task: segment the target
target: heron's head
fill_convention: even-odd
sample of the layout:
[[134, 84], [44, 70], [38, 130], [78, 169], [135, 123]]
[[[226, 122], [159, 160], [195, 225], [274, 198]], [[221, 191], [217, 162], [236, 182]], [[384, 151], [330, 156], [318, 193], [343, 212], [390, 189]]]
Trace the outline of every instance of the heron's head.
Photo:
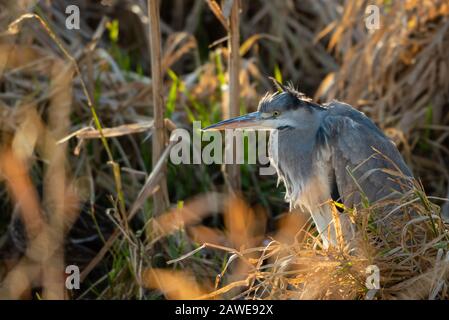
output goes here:
[[267, 94], [260, 100], [257, 111], [241, 116], [219, 122], [204, 129], [205, 130], [242, 129], [260, 129], [271, 130], [275, 129], [280, 130], [296, 129], [309, 130], [318, 127], [321, 120], [321, 115], [326, 109], [320, 105], [313, 102], [303, 94], [297, 91], [291, 86], [285, 86], [274, 80], [279, 91], [272, 94]]

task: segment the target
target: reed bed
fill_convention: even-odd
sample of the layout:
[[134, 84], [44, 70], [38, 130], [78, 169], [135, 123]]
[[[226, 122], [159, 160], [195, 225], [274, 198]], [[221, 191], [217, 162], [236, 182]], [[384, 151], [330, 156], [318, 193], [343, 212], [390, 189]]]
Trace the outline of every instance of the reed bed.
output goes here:
[[[0, 208], [4, 214], [0, 216], [0, 298], [45, 299], [181, 299], [448, 299], [448, 230], [449, 205], [444, 203], [449, 194], [449, 135], [448, 88], [449, 7], [446, 1], [409, 0], [405, 1], [308, 0], [304, 1], [160, 1], [124, 1], [21, 1], [0, 2]], [[358, 227], [356, 252], [350, 252], [344, 242], [337, 248], [323, 250], [312, 222], [301, 212], [286, 213], [282, 188], [276, 188], [276, 177], [257, 177], [257, 167], [243, 164], [239, 169], [223, 170], [218, 166], [194, 165], [174, 166], [167, 159], [172, 145], [166, 138], [176, 127], [189, 128], [194, 120], [202, 121], [203, 126], [239, 112], [254, 110], [261, 95], [271, 87], [268, 79], [273, 74], [278, 81], [289, 80], [317, 100], [341, 99], [367, 113], [396, 143], [419, 180], [394, 203], [375, 204], [349, 211]], [[74, 264], [81, 268], [81, 291], [64, 290], [64, 266]], [[367, 31], [364, 23], [366, 5], [377, 4], [382, 14], [380, 30]], [[81, 29], [77, 31], [65, 28], [65, 8], [74, 2], [81, 10]], [[380, 290], [369, 290], [366, 285], [367, 267], [375, 265], [380, 269]], [[393, 207], [399, 214], [387, 229], [373, 222]]]

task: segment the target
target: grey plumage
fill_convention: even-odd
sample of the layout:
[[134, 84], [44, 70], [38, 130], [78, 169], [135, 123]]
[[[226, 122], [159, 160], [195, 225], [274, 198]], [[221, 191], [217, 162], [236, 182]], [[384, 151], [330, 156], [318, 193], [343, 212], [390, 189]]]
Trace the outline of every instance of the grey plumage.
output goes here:
[[[382, 131], [365, 115], [346, 104], [334, 101], [328, 107], [328, 114], [323, 120], [323, 129], [332, 153], [332, 166], [335, 172], [337, 186], [340, 194], [344, 196], [344, 204], [350, 207], [360, 202], [359, 188], [353, 183], [355, 179], [369, 200], [373, 202], [394, 194], [394, 191], [401, 191], [397, 179], [385, 172], [385, 168], [397, 172], [407, 177], [412, 177], [412, 173], [405, 163], [401, 155], [392, 141], [384, 135]], [[346, 167], [353, 169], [354, 178], [348, 174]], [[402, 183], [409, 183], [408, 178]]]
[[[261, 128], [271, 130], [269, 146], [269, 156], [286, 188], [286, 199], [290, 204], [291, 209], [299, 206], [310, 213], [321, 235], [325, 246], [337, 243], [332, 213], [326, 202], [333, 198], [342, 202], [348, 207], [359, 206], [364, 196], [370, 203], [392, 197], [401, 192], [403, 187], [411, 186], [412, 174], [393, 142], [365, 115], [347, 104], [335, 101], [322, 105], [315, 103], [291, 87], [276, 83], [282, 92], [268, 94], [261, 99], [257, 112], [218, 123], [206, 129], [244, 128]], [[353, 236], [353, 226], [347, 215], [341, 214], [340, 219], [345, 239], [349, 241]]]
[[[332, 169], [330, 178], [336, 185], [344, 204], [350, 207], [360, 202], [360, 189], [364, 192], [369, 200], [373, 202], [391, 194], [394, 190], [398, 191], [399, 185], [389, 174], [385, 173], [382, 169], [398, 170], [406, 176], [411, 177], [411, 173], [393, 142], [385, 136], [379, 128], [365, 115], [348, 105], [337, 101], [325, 105], [321, 112], [319, 125], [305, 132], [300, 128], [291, 128], [278, 131], [279, 151], [283, 156], [277, 161], [279, 174], [285, 181], [289, 194], [297, 180], [306, 180], [309, 176], [317, 162], [322, 161]], [[355, 169], [352, 178], [348, 170]], [[324, 154], [329, 152], [328, 158], [324, 158]], [[361, 188], [356, 185], [355, 179]]]

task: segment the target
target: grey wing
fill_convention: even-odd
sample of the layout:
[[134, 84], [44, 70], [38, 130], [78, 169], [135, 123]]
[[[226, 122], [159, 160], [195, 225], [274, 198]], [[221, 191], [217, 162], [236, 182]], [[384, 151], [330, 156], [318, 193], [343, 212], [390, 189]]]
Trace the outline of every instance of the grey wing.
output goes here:
[[381, 169], [389, 169], [393, 171], [400, 171], [405, 177], [412, 177], [411, 173], [393, 142], [386, 137], [374, 124], [370, 119], [354, 109], [353, 111], [346, 110], [343, 114], [329, 115], [324, 119], [323, 126], [331, 153], [331, 161], [334, 172], [334, 177], [340, 197], [345, 205], [351, 207], [361, 202], [361, 189], [371, 203], [394, 194], [394, 191], [401, 191], [404, 184], [409, 186], [409, 178], [402, 179]]

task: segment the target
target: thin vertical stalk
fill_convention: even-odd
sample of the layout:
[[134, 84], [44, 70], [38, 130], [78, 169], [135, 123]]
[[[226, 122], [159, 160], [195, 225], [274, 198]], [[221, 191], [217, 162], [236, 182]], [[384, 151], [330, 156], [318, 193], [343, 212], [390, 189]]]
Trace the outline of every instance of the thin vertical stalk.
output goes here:
[[[162, 154], [165, 148], [166, 136], [164, 122], [164, 103], [162, 94], [163, 90], [163, 81], [161, 63], [161, 43], [160, 28], [159, 5], [159, 0], [148, 0], [149, 32], [151, 63], [152, 82], [153, 102], [153, 110], [154, 123], [152, 135], [152, 159], [153, 167], [155, 166]], [[163, 167], [164, 176], [159, 183], [159, 190], [154, 193], [154, 214], [157, 215], [162, 213], [166, 210], [168, 201], [168, 194], [165, 173], [167, 167]]]
[[48, 133], [44, 149], [42, 154], [47, 164], [45, 171], [43, 187], [43, 202], [45, 211], [47, 212], [51, 230], [51, 237], [55, 250], [54, 254], [44, 261], [43, 268], [43, 299], [64, 299], [65, 295], [64, 276], [64, 254], [62, 246], [64, 242], [65, 227], [69, 210], [67, 200], [69, 197], [66, 167], [67, 144], [56, 144], [56, 141], [67, 135], [70, 127], [70, 116], [72, 96], [72, 83], [74, 71], [72, 64], [56, 59], [51, 69], [51, 91], [53, 94], [50, 101], [48, 113]]
[[[240, 88], [239, 83], [240, 61], [239, 46], [240, 48], [239, 18], [240, 4], [240, 0], [234, 0], [233, 2], [229, 20], [229, 30], [228, 34], [229, 38], [228, 43], [229, 55], [228, 59], [229, 77], [229, 102], [228, 115], [224, 115], [230, 117], [237, 117], [240, 113]], [[228, 185], [235, 191], [240, 190], [240, 170], [239, 165], [235, 164], [227, 166], [226, 170], [228, 181]], [[234, 153], [235, 155], [235, 148]]]

